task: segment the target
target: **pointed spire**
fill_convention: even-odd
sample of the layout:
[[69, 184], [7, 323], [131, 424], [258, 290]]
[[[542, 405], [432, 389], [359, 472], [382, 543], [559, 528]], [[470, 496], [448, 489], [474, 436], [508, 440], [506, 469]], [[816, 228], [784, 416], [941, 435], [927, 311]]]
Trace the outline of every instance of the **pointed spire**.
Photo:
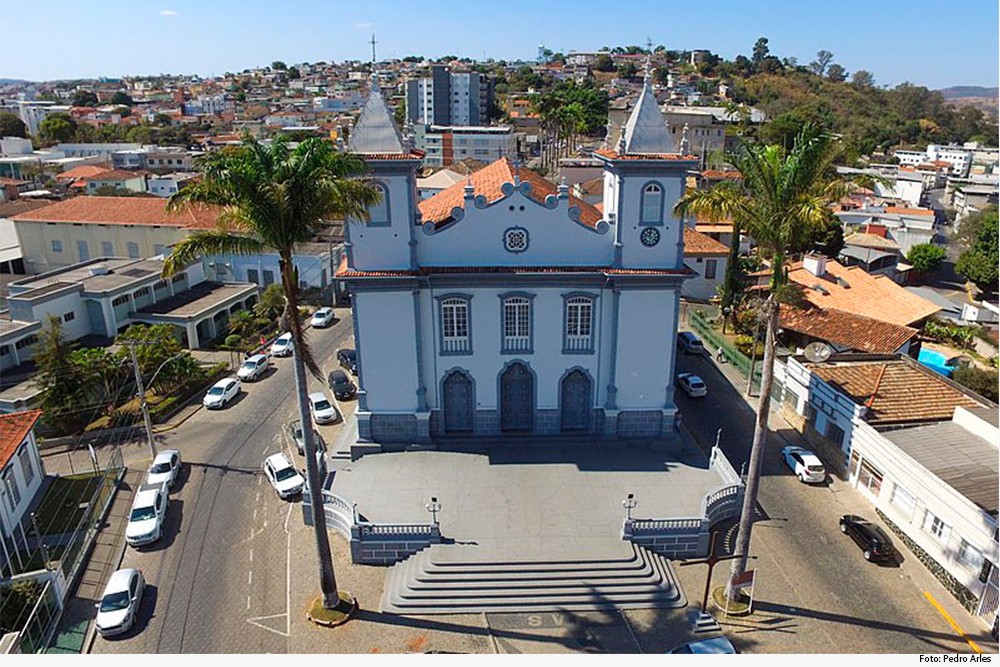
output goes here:
[[389, 154], [405, 154], [409, 153], [382, 97], [377, 73], [373, 71], [370, 78], [370, 90], [368, 98], [350, 135], [348, 147], [351, 152], [366, 154], [384, 153]]
[[665, 121], [656, 101], [652, 86], [651, 70], [647, 62], [643, 88], [628, 120], [623, 128], [618, 150], [618, 154], [666, 154], [674, 152], [674, 143], [670, 135]]
[[686, 155], [689, 153], [690, 149], [689, 139], [688, 135], [689, 131], [689, 125], [685, 123], [682, 130], [682, 135], [680, 145], [680, 152], [682, 155]]

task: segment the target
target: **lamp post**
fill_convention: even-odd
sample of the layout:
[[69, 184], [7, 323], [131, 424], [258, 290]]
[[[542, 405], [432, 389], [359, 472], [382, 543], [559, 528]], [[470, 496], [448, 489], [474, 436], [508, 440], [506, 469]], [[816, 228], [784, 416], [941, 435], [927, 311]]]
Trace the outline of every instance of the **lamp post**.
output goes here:
[[632, 517], [631, 514], [633, 509], [637, 506], [637, 502], [634, 498], [634, 493], [629, 493], [626, 498], [622, 501], [622, 505], [626, 512], [626, 520], [630, 521]]
[[431, 513], [432, 517], [432, 523], [435, 525], [438, 525], [437, 514], [441, 509], [443, 507], [436, 497], [431, 497], [430, 502], [426, 506], [427, 511]]

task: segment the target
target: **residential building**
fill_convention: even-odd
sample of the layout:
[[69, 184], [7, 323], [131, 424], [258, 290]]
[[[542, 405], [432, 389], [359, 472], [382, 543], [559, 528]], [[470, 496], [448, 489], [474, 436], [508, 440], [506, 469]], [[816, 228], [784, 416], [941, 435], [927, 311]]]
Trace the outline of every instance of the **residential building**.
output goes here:
[[420, 200], [426, 199], [444, 190], [461, 181], [466, 177], [449, 169], [441, 169], [428, 176], [416, 179], [418, 194]]
[[903, 263], [899, 245], [890, 239], [875, 232], [887, 233], [884, 227], [879, 228], [873, 225], [867, 232], [855, 232], [845, 238], [844, 246], [838, 256], [838, 261], [846, 267], [855, 266], [872, 275], [883, 275], [900, 284], [905, 284], [911, 267], [907, 264]]
[[943, 161], [950, 164], [952, 175], [963, 178], [969, 175], [973, 160], [973, 149], [962, 146], [929, 144], [924, 151], [896, 150], [894, 155], [902, 165], [915, 166], [926, 163], [931, 163], [937, 161]]
[[449, 126], [479, 126], [488, 124], [494, 93], [493, 78], [474, 72], [451, 72], [446, 66], [436, 65], [431, 67], [430, 75], [406, 81], [406, 99], [407, 119], [414, 124]]
[[115, 169], [128, 169], [151, 170], [159, 173], [171, 171], [190, 171], [193, 167], [195, 158], [201, 153], [178, 147], [141, 146], [142, 148], [118, 151], [112, 154], [112, 162]]
[[115, 169], [100, 172], [92, 176], [81, 179], [85, 182], [85, 192], [91, 195], [95, 194], [103, 188], [128, 191], [136, 193], [147, 193], [147, 173], [142, 171], [120, 170]]
[[938, 227], [934, 211], [930, 209], [905, 207], [880, 204], [867, 204], [859, 208], [835, 211], [835, 215], [844, 228], [845, 235], [850, 235], [856, 232], [869, 232], [873, 230], [896, 244], [900, 253], [905, 256], [914, 245], [933, 243], [938, 231]]
[[0, 579], [8, 577], [21, 569], [16, 555], [17, 545], [25, 539], [24, 534], [16, 535], [43, 482], [46, 473], [35, 438], [34, 428], [42, 413], [39, 409], [23, 412], [0, 415]]
[[194, 172], [182, 172], [178, 171], [161, 175], [151, 174], [147, 175], [146, 186], [148, 193], [161, 197], [169, 197], [176, 193], [187, 185], [201, 178], [201, 174]]
[[799, 356], [789, 358], [786, 369], [783, 412], [829, 464], [866, 498], [903, 544], [936, 576], [964, 607], [992, 627], [997, 612], [998, 447], [999, 437], [996, 405], [906, 357], [870, 355], [836, 355], [823, 363], [812, 363]]
[[957, 212], [957, 218], [960, 220], [975, 212], [980, 211], [990, 206], [997, 206], [1000, 195], [1000, 187], [994, 182], [993, 184], [963, 184], [956, 187], [953, 196], [953, 207]]
[[10, 100], [3, 103], [3, 110], [17, 113], [20, 118], [26, 125], [28, 134], [33, 136], [38, 134], [41, 123], [49, 114], [58, 112], [68, 113], [72, 107], [65, 105], [60, 105], [50, 101], [18, 100]]
[[905, 354], [915, 357], [919, 350], [919, 332], [916, 328], [890, 323], [874, 318], [834, 308], [819, 308], [815, 307], [799, 308], [784, 304], [780, 308], [779, 320], [780, 338], [783, 345], [800, 353], [812, 342], [823, 342], [834, 352], [858, 352], [878, 354]]
[[640, 437], [676, 445], [677, 406], [674, 401], [675, 340], [681, 282], [692, 274], [684, 265], [683, 223], [671, 211], [682, 191], [685, 173], [697, 160], [676, 155], [648, 81], [616, 150], [597, 151], [606, 169], [603, 211], [571, 196], [567, 185], [557, 186], [503, 157], [433, 197], [417, 203], [413, 194], [421, 157], [405, 148], [375, 83], [348, 148], [364, 159], [383, 196], [364, 225], [348, 225], [347, 253], [338, 275], [351, 289], [358, 363], [358, 439], [392, 449], [446, 435], [477, 437], [590, 433], [612, 438]]
[[695, 275], [684, 281], [680, 296], [693, 300], [708, 301], [717, 297], [719, 287], [724, 281], [728, 259], [729, 248], [714, 239], [687, 225], [684, 230], [684, 258], [685, 266], [693, 271]]
[[514, 158], [517, 154], [516, 140], [512, 126], [493, 126], [489, 127], [477, 126], [444, 126], [419, 124], [414, 127], [414, 147], [425, 153], [424, 164], [433, 167], [447, 166], [467, 158], [471, 158], [484, 162], [491, 162], [504, 157]]
[[95, 257], [125, 256], [134, 259], [156, 256], [194, 231], [215, 228], [216, 211], [206, 207], [192, 206], [178, 213], [167, 213], [164, 200], [158, 197], [94, 197], [76, 197], [12, 216], [28, 273], [38, 273], [83, 262]]

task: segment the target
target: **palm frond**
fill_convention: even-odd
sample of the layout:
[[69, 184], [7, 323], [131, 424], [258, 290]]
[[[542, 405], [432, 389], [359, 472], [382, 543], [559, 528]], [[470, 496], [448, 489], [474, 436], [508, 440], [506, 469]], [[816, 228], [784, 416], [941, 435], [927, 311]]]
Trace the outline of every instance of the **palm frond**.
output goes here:
[[188, 266], [202, 256], [209, 255], [229, 254], [238, 255], [250, 255], [259, 253], [265, 250], [265, 246], [259, 240], [245, 235], [224, 231], [210, 230], [196, 233], [185, 238], [175, 245], [165, 259], [161, 276], [166, 278], [174, 275]]

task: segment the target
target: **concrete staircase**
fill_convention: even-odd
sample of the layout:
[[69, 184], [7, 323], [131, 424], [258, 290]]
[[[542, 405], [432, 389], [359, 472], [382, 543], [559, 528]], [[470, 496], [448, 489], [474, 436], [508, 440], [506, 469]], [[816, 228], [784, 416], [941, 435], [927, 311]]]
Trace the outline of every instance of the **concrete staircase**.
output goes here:
[[580, 555], [537, 557], [508, 544], [489, 547], [466, 545], [437, 545], [416, 554], [394, 566], [387, 575], [381, 606], [383, 612], [405, 615], [454, 614], [491, 612], [578, 611], [680, 607], [687, 604], [666, 559], [631, 543], [603, 543], [599, 548], [585, 547]]

